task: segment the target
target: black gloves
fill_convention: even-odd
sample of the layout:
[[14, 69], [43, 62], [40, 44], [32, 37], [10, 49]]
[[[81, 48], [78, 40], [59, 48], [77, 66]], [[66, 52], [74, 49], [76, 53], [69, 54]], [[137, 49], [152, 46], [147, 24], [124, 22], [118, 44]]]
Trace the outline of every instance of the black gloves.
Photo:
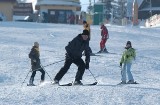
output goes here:
[[122, 67], [122, 63], [120, 63], [120, 67]]
[[66, 54], [66, 59], [73, 59], [73, 56], [72, 58], [71, 54], [66, 53], [65, 56]]
[[89, 64], [90, 63], [86, 62], [85, 67], [87, 69], [89, 69]]
[[36, 59], [33, 59], [33, 64], [35, 67], [37, 63]]
[[129, 58], [129, 55], [126, 55], [126, 58]]

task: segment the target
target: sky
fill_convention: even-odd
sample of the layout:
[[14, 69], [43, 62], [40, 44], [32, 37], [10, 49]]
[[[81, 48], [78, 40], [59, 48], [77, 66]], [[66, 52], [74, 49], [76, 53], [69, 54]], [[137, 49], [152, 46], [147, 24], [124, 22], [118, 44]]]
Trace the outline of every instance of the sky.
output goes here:
[[[107, 24], [107, 28], [109, 33], [109, 38], [106, 43], [106, 48], [111, 53], [105, 54], [99, 54], [99, 56], [91, 56], [89, 65], [91, 73], [86, 69], [82, 81], [84, 84], [89, 83], [94, 83], [95, 81], [94, 77], [95, 77], [98, 82], [97, 86], [76, 86], [64, 87], [56, 85], [51, 85], [51, 82], [60, 69], [63, 65], [65, 61], [57, 62], [65, 59], [65, 47], [68, 43], [70, 41], [80, 33], [82, 34], [83, 26], [81, 25], [58, 24], [50, 23], [19, 22], [0, 22], [0, 105], [160, 105], [160, 61], [160, 34], [160, 27], [152, 28], [147, 28], [143, 26], [135, 26], [130, 25], [124, 26], [119, 26]], [[122, 54], [125, 49], [124, 48], [129, 39], [132, 43], [132, 47], [136, 49], [136, 58], [133, 62], [131, 70], [135, 81], [136, 81], [140, 84], [116, 85], [121, 82], [121, 69], [119, 65]], [[41, 64], [43, 67], [47, 65], [52, 64], [44, 68], [46, 72], [45, 81], [43, 84], [40, 84], [41, 73], [37, 71], [34, 82], [37, 86], [33, 87], [27, 87], [27, 84], [31, 75], [31, 63], [28, 55], [35, 41], [38, 41], [40, 45], [40, 54]], [[94, 53], [99, 52], [100, 48], [101, 35], [100, 26], [96, 25], [91, 25], [91, 33], [90, 46], [93, 52]], [[60, 82], [60, 84], [72, 82], [75, 80], [75, 76], [77, 71], [77, 65], [72, 64], [70, 68]], [[85, 61], [85, 55], [81, 58]]]

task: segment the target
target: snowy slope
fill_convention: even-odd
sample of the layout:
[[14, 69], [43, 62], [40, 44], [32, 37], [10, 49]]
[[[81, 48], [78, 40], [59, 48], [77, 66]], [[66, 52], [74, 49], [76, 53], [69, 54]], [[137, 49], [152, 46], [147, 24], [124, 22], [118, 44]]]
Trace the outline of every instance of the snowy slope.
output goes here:
[[[63, 60], [65, 52], [64, 48], [67, 44], [73, 38], [78, 34], [82, 32], [83, 27], [79, 25], [51, 24], [35, 23], [1, 22], [0, 25], [0, 95], [0, 105], [160, 105], [160, 69], [159, 71], [160, 63], [160, 35], [159, 37], [160, 29], [158, 28], [145, 28], [133, 27], [107, 26], [109, 31], [110, 38], [106, 44], [108, 51], [117, 54], [104, 54], [100, 56], [91, 57], [90, 69], [98, 81], [98, 86], [84, 86], [62, 87], [50, 85], [50, 78], [46, 73], [46, 82], [44, 86], [28, 87], [25, 85], [29, 82], [30, 72], [28, 77], [27, 75], [30, 69], [30, 61], [28, 57], [28, 54], [32, 46], [34, 41], [38, 41], [40, 43], [41, 57], [41, 62], [43, 66], [59, 61]], [[120, 73], [119, 62], [125, 45], [128, 40], [132, 41], [132, 46], [136, 49], [137, 55], [136, 61], [132, 64], [132, 71], [134, 78], [141, 84], [133, 85], [129, 85], [117, 86], [116, 84], [120, 82]], [[99, 26], [91, 26], [92, 34], [90, 45], [94, 53], [95, 52], [99, 51], [100, 31]], [[66, 75], [62, 79], [61, 83], [67, 83], [73, 81], [77, 70], [77, 67], [73, 64], [70, 68]], [[46, 67], [45, 69], [52, 79], [63, 65], [64, 62], [60, 62], [53, 65]], [[82, 83], [93, 83], [94, 79], [89, 71], [85, 71]], [[39, 84], [41, 74], [38, 71], [35, 78], [35, 84]], [[25, 78], [26, 78], [25, 83], [21, 86]]]

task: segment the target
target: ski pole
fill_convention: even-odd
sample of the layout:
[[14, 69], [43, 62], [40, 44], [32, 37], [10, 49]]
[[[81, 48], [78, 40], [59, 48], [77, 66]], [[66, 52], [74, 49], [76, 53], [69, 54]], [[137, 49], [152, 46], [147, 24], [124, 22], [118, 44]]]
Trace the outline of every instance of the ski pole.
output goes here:
[[[64, 59], [59, 61], [46, 65], [47, 66], [43, 66], [43, 68], [57, 63], [64, 61], [66, 59]], [[31, 70], [31, 68], [24, 80], [21, 85], [22, 88], [23, 84], [28, 76]], [[33, 70], [32, 71], [32, 72], [37, 70], [41, 69], [41, 67]], [[46, 71], [47, 74], [50, 78], [52, 80], [48, 73]]]
[[98, 82], [92, 72], [88, 69], [91, 74], [96, 82], [94, 83], [97, 84]]
[[31, 68], [24, 80], [21, 85], [22, 88], [23, 84], [31, 71]]
[[46, 65], [42, 67], [46, 67], [57, 63], [64, 61], [66, 59], [64, 59], [59, 61]]
[[46, 73], [49, 77], [52, 82], [52, 79], [48, 73], [42, 65], [41, 63], [41, 66]]
[[123, 77], [124, 76], [124, 72], [122, 71], [124, 71], [124, 67], [126, 64], [121, 65], [123, 66], [119, 66], [121, 71], [121, 76]]
[[[44, 68], [51, 65], [64, 61], [65, 59], [58, 61], [44, 66], [42, 67]], [[40, 67], [31, 71], [36, 71], [42, 68]]]

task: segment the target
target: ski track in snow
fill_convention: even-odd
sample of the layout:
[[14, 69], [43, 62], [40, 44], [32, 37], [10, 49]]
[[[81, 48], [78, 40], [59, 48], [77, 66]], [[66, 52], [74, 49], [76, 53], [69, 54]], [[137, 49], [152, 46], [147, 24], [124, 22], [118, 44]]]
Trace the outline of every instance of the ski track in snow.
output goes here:
[[[143, 28], [127, 26], [125, 27], [121, 26], [117, 26], [107, 25], [109, 32], [110, 37], [106, 44], [108, 51], [115, 54], [101, 54], [101, 56], [91, 56], [90, 69], [98, 81], [98, 84], [95, 86], [56, 86], [50, 84], [51, 80], [46, 73], [46, 82], [43, 86], [27, 87], [26, 84], [28, 83], [31, 72], [21, 87], [22, 83], [30, 69], [30, 61], [28, 57], [28, 54], [32, 46], [34, 41], [38, 41], [40, 43], [41, 57], [41, 62], [43, 66], [59, 61], [63, 60], [65, 55], [65, 50], [64, 48], [77, 34], [82, 33], [83, 27], [80, 25], [50, 24], [22, 22], [1, 22], [0, 25], [0, 47], [0, 53], [1, 57], [0, 62], [0, 72], [1, 70], [0, 79], [0, 105], [160, 105], [160, 79], [159, 77], [160, 73], [159, 69], [160, 65], [160, 56], [159, 49], [160, 41], [159, 43], [160, 38], [159, 34], [160, 30], [159, 28]], [[125, 45], [128, 40], [131, 40], [133, 46], [136, 50], [137, 54], [136, 60], [132, 66], [132, 71], [134, 78], [139, 84], [133, 85], [134, 84], [126, 85], [117, 85], [120, 81], [120, 73], [119, 62]], [[90, 45], [94, 53], [99, 51], [100, 33], [100, 26], [91, 26], [91, 38]], [[68, 83], [74, 81], [74, 78], [77, 71], [77, 68], [73, 63], [67, 73], [63, 78], [61, 83]], [[52, 79], [63, 65], [64, 62], [60, 62], [53, 65], [46, 67], [45, 69]], [[82, 82], [87, 83], [93, 83], [94, 79], [90, 73], [87, 69], [84, 74]], [[35, 84], [39, 84], [41, 74], [38, 71], [35, 77]]]

